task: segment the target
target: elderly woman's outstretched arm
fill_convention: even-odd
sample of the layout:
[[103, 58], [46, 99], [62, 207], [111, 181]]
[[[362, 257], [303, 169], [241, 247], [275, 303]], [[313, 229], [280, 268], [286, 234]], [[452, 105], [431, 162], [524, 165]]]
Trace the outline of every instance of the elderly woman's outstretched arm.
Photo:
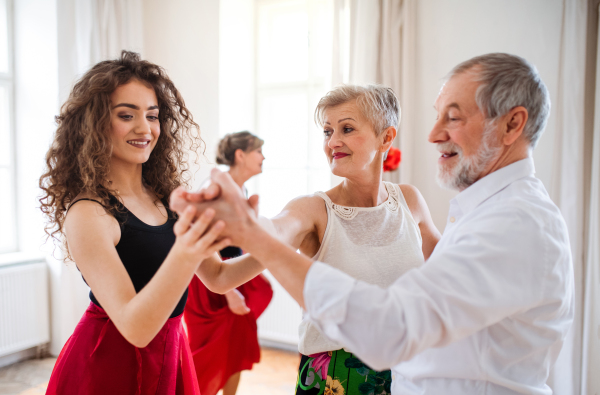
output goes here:
[[[307, 234], [314, 230], [315, 219], [325, 208], [320, 198], [311, 196], [301, 196], [290, 201], [278, 215], [272, 219], [257, 216], [256, 221], [261, 230], [289, 246], [295, 251], [300, 247]], [[253, 255], [247, 254], [226, 261], [222, 261], [218, 254], [214, 255], [204, 260], [195, 273], [199, 278], [211, 291], [223, 294], [247, 282], [262, 272], [266, 268]], [[182, 212], [189, 204], [196, 205], [200, 211], [210, 201], [216, 199], [221, 192], [217, 184], [213, 183], [195, 193], [186, 192], [184, 188], [179, 188], [172, 193], [170, 199], [170, 206], [173, 211]], [[234, 190], [237, 196], [256, 214], [258, 202], [257, 196], [253, 196], [247, 200]], [[236, 227], [239, 221], [229, 223], [230, 228]], [[246, 252], [250, 250], [240, 245]]]

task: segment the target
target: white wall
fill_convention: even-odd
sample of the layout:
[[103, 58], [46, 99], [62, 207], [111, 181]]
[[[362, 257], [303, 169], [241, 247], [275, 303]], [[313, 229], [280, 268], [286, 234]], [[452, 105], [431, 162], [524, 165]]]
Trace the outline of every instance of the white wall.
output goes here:
[[[412, 183], [421, 191], [429, 206], [435, 223], [440, 230], [444, 229], [450, 200], [456, 194], [442, 189], [435, 184], [436, 164], [438, 154], [433, 144], [427, 142], [427, 137], [436, 117], [433, 105], [441, 86], [441, 79], [457, 64], [474, 56], [491, 52], [507, 52], [524, 57], [537, 67], [550, 92], [552, 100], [557, 95], [558, 58], [562, 8], [562, 0], [509, 0], [497, 1], [465, 0], [457, 1], [435, 0], [418, 0], [417, 5], [417, 22], [416, 69], [416, 89], [414, 123], [414, 147], [402, 147], [412, 152], [414, 160], [411, 177]], [[549, 190], [554, 138], [554, 118], [551, 114], [547, 129], [534, 153], [537, 175]]]
[[165, 68], [168, 74], [183, 97], [196, 122], [200, 125], [202, 138], [207, 144], [206, 159], [200, 160], [200, 169], [196, 174], [194, 185], [197, 187], [199, 182], [208, 176], [214, 160], [214, 146], [218, 140], [219, 120], [219, 1], [172, 0], [174, 1], [148, 0], [143, 2], [144, 14], [144, 58]]

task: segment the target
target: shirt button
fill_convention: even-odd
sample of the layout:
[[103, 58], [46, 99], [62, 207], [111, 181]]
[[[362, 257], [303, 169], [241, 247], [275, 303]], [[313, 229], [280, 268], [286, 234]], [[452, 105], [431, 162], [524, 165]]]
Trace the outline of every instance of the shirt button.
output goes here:
[[393, 380], [395, 380], [395, 374], [393, 374], [392, 377]]
[[456, 217], [450, 217], [449, 220], [451, 223], [454, 223], [456, 219], [454, 218]]

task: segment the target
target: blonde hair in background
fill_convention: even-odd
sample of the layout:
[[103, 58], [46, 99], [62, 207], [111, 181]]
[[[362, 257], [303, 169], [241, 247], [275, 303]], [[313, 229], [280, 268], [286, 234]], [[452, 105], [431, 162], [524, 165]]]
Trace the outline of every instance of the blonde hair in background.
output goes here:
[[362, 113], [370, 122], [378, 135], [390, 126], [398, 129], [400, 118], [400, 108], [398, 100], [392, 89], [381, 85], [368, 85], [364, 86], [344, 84], [334, 88], [321, 98], [315, 110], [315, 123], [322, 127], [324, 123], [324, 114], [327, 109], [333, 107], [355, 100]]
[[242, 132], [231, 133], [226, 135], [219, 141], [216, 159], [217, 164], [232, 166], [235, 164], [235, 152], [239, 149], [245, 152], [250, 152], [259, 148], [264, 144], [264, 141], [258, 137], [247, 131], [240, 131]]

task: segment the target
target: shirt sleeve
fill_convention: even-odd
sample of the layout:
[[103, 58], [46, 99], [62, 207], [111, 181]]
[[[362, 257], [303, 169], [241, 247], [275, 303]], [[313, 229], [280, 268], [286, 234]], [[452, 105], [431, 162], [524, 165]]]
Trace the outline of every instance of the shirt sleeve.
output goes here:
[[454, 229], [450, 242], [434, 254], [422, 267], [410, 270], [387, 289], [356, 280], [341, 271], [319, 262], [314, 263], [307, 275], [304, 290], [304, 297], [309, 319], [326, 336], [357, 355], [372, 368], [378, 370], [387, 369], [431, 347], [441, 347], [470, 335], [511, 315], [544, 303], [544, 291], [554, 283], [560, 286], [565, 277], [548, 262], [564, 259], [564, 255], [553, 259], [548, 255], [557, 252], [546, 247], [548, 237], [543, 237], [543, 226], [522, 210], [504, 210], [500, 209], [464, 223], [462, 228]]

